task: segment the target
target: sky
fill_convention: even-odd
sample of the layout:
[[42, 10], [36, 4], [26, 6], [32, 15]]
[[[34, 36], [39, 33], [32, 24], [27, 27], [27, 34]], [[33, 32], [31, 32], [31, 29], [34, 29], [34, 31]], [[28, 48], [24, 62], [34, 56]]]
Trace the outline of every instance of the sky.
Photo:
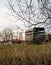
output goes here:
[[[6, 8], [7, 4], [7, 0], [0, 0], [0, 30], [4, 28], [8, 28], [7, 27], [12, 29], [15, 30], [16, 29], [16, 25], [17, 26], [25, 30], [25, 27], [22, 25], [24, 25], [21, 21], [13, 22], [14, 21], [10, 19], [15, 19], [9, 15], [8, 16], [9, 11], [7, 7]], [[51, 32], [51, 31], [50, 30], [50, 32]]]
[[[7, 14], [9, 13], [7, 7], [6, 8], [7, 2], [7, 0], [0, 0], [0, 31], [4, 29], [5, 28], [10, 28], [14, 31], [16, 31], [17, 27], [19, 27], [23, 29], [24, 28], [23, 23], [19, 21], [17, 22], [13, 22], [13, 20], [10, 20], [14, 18]], [[23, 38], [25, 38], [25, 35], [23, 31]], [[20, 27], [20, 25], [21, 25], [21, 26]]]
[[[1, 29], [9, 27], [8, 28], [11, 28], [15, 30], [16, 29], [16, 26], [20, 27], [19, 26], [22, 28], [24, 27], [22, 22], [19, 21], [19, 23], [18, 22], [14, 22], [13, 20], [10, 19], [15, 19], [14, 18], [8, 15], [8, 13], [9, 12], [6, 6], [7, 6], [7, 0], [0, 0], [0, 31]], [[20, 26], [21, 25], [21, 26]]]
[[[8, 27], [9, 28], [14, 29], [12, 30], [16, 30], [16, 27], [19, 27], [25, 30], [26, 28], [22, 25], [24, 25], [21, 21], [13, 22], [14, 21], [10, 19], [15, 19], [9, 15], [8, 14], [9, 12], [6, 6], [7, 6], [7, 0], [0, 0], [0, 30], [1, 30]], [[25, 37], [24, 33], [23, 36]], [[49, 30], [50, 29], [46, 30], [49, 31]], [[50, 32], [51, 32], [51, 31], [50, 30]]]

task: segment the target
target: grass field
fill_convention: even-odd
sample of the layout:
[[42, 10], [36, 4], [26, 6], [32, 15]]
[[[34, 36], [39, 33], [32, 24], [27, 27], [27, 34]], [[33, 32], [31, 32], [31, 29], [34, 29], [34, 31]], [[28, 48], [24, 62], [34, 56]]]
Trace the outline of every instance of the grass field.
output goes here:
[[48, 44], [38, 45], [34, 45], [20, 44], [0, 44], [0, 65], [51, 65], [51, 43], [46, 43]]

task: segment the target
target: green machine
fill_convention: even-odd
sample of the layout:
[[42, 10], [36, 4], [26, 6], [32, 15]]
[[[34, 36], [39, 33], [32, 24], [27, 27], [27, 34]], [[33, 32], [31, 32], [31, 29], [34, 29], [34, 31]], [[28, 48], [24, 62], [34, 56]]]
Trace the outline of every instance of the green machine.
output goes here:
[[43, 44], [46, 40], [45, 37], [45, 29], [41, 27], [42, 28], [35, 27], [37, 28], [33, 28], [33, 43], [38, 43], [36, 44], [41, 43]]
[[25, 38], [27, 42], [31, 43], [35, 44], [33, 43], [40, 44], [38, 43], [42, 44], [46, 42], [45, 29], [41, 27], [37, 27], [33, 28], [29, 30], [28, 29], [25, 33]]

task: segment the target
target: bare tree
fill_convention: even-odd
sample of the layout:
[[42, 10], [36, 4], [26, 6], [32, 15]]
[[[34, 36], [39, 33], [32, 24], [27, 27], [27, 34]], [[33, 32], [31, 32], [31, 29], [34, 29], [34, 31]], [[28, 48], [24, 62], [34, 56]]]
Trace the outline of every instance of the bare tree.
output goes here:
[[[51, 29], [51, 0], [38, 0], [39, 13], [40, 13], [39, 19], [41, 19], [44, 23], [46, 28], [47, 28], [47, 32], [50, 33]], [[43, 16], [40, 18], [41, 14]]]
[[3, 40], [3, 36], [1, 30], [0, 32], [0, 42], [1, 44]]
[[[51, 0], [38, 0], [38, 6], [39, 6], [40, 15], [44, 16], [42, 18], [44, 18], [42, 19], [44, 23], [48, 21], [51, 23], [50, 19], [51, 20]], [[49, 23], [47, 24], [48, 25], [48, 24], [50, 25]], [[43, 20], [44, 19], [44, 20]]]
[[[40, 25], [44, 24], [43, 25], [46, 23], [46, 25], [50, 25], [50, 24], [45, 22], [50, 21], [51, 20], [51, 1], [49, 0], [7, 0], [9, 7], [8, 7], [14, 17], [18, 20], [24, 21], [23, 22], [26, 27], [28, 27], [35, 26], [40, 24]], [[50, 23], [51, 23], [51, 22], [50, 22]]]
[[7, 0], [7, 1], [9, 5], [9, 7], [8, 7], [14, 17], [19, 20], [23, 21], [25, 26], [27, 27], [31, 27], [29, 26], [40, 24], [44, 22], [40, 22], [38, 21], [37, 23], [36, 18], [39, 13], [38, 10], [38, 4], [37, 0]]
[[4, 40], [2, 41], [6, 41], [6, 42], [13, 38], [13, 33], [11, 29], [7, 28], [5, 28], [2, 32], [2, 33]]

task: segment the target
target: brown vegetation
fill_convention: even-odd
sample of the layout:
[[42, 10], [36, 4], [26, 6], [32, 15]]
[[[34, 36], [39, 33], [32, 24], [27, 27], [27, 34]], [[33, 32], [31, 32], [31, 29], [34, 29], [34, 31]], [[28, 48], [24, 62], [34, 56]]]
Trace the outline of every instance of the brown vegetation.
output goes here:
[[37, 45], [31, 45], [17, 44], [9, 44], [11, 45], [7, 44], [3, 45], [1, 43], [0, 48], [0, 65], [51, 65], [51, 45], [50, 47], [51, 44]]

